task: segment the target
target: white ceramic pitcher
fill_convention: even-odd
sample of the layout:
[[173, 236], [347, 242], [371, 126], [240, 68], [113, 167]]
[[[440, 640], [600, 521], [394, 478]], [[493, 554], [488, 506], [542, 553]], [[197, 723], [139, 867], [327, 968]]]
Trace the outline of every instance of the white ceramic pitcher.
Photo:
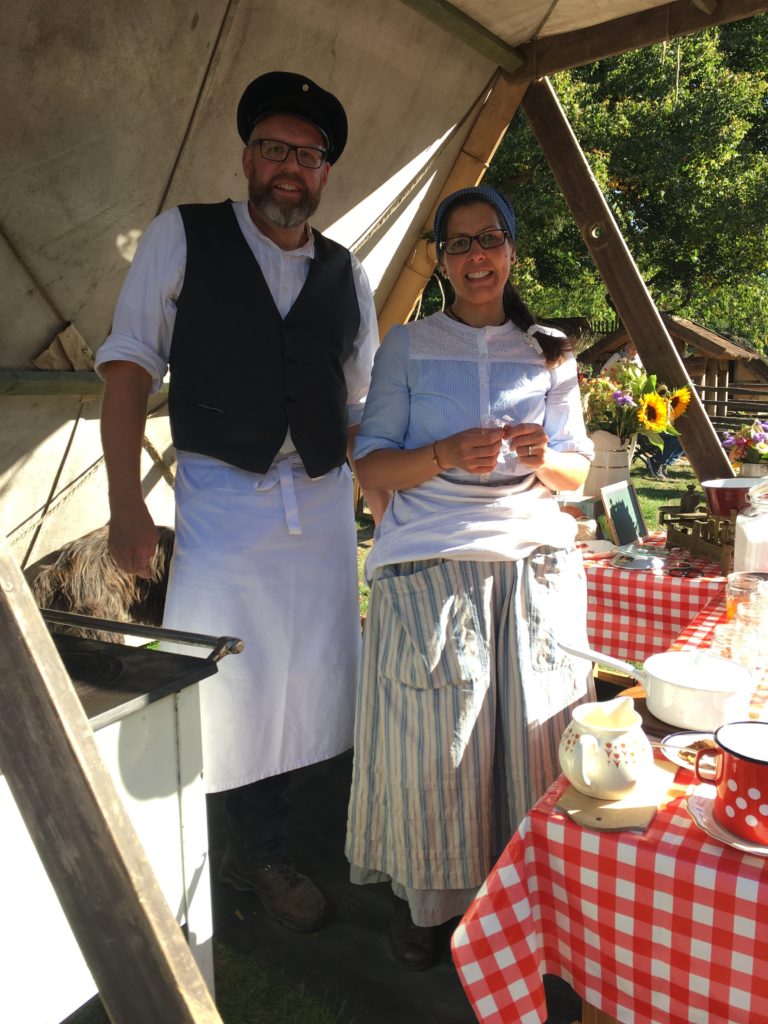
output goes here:
[[562, 771], [575, 788], [586, 795], [606, 799], [619, 799], [632, 790], [639, 779], [651, 769], [653, 760], [652, 748], [642, 728], [642, 719], [635, 709], [632, 697], [619, 697], [609, 701], [580, 704], [573, 712], [572, 720], [562, 737], [559, 749], [559, 758]]

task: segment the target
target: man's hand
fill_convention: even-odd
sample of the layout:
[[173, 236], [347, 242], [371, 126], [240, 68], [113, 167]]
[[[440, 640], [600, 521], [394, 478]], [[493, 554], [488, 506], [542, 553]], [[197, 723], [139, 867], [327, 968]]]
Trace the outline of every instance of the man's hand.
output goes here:
[[129, 573], [148, 579], [151, 574], [150, 566], [158, 545], [160, 534], [143, 502], [140, 508], [112, 516], [109, 526], [109, 549], [118, 567]]

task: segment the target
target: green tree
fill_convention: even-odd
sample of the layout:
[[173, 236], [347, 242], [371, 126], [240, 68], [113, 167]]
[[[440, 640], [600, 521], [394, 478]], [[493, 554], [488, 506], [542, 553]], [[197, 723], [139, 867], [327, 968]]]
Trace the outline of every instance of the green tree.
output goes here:
[[[554, 87], [658, 307], [720, 330], [729, 330], [764, 346], [768, 335], [768, 16], [761, 16], [613, 58], [553, 77]], [[541, 316], [586, 315], [597, 318], [610, 313], [605, 289], [523, 114], [511, 124], [485, 180], [511, 195], [519, 216], [519, 283], [532, 308]]]

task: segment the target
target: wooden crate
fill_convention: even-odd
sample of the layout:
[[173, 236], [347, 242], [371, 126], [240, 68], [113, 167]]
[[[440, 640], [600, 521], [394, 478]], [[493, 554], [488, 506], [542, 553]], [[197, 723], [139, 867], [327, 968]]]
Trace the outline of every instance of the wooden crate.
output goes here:
[[718, 562], [724, 575], [732, 570], [736, 512], [729, 517], [715, 516], [708, 512], [692, 512], [669, 516], [666, 521], [667, 535], [666, 548], [680, 547], [697, 556], [706, 557]]

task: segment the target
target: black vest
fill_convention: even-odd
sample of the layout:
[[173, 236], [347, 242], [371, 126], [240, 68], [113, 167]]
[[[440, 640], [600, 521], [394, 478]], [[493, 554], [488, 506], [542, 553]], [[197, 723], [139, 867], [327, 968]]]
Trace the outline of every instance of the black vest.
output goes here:
[[351, 353], [360, 318], [349, 251], [314, 230], [315, 254], [304, 286], [284, 321], [280, 316], [260, 268], [239, 226], [230, 200], [218, 204], [180, 206], [187, 242], [187, 260], [170, 352], [169, 410], [173, 441], [178, 449], [209, 455], [250, 472], [266, 473], [285, 438], [287, 428], [309, 476], [318, 477], [343, 463], [346, 456], [346, 388], [342, 366]]

